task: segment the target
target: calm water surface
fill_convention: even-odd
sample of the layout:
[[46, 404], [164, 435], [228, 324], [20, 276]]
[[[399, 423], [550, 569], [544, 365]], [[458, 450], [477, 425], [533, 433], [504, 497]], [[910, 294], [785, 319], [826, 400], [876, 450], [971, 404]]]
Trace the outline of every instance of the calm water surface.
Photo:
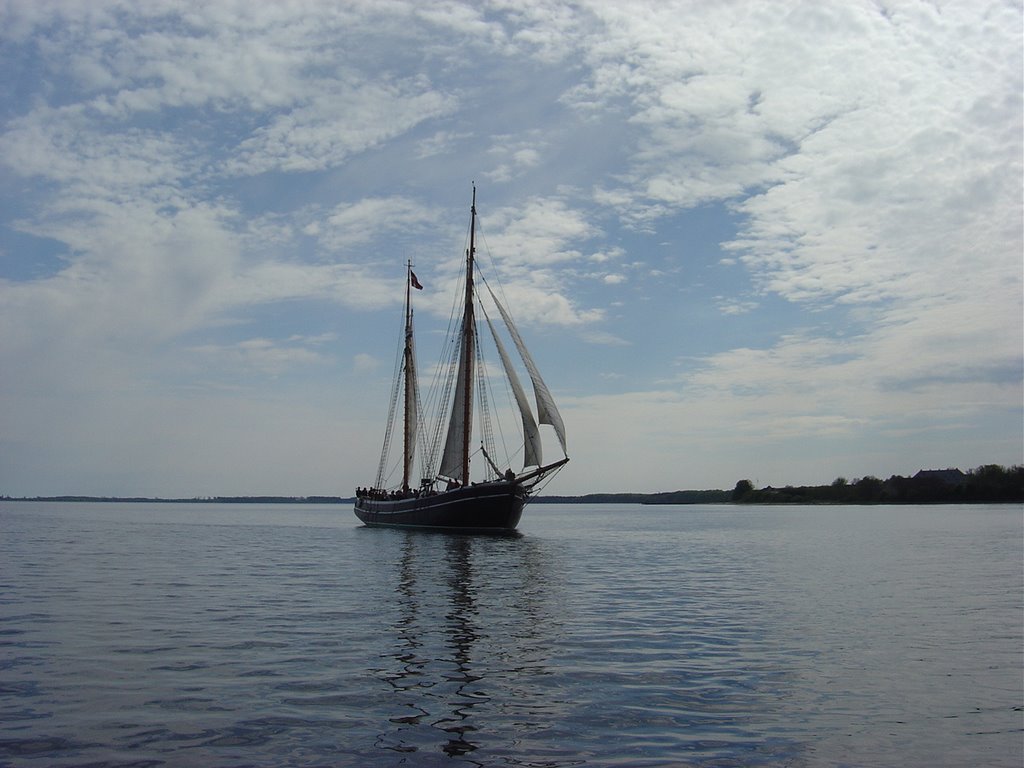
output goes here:
[[575, 765], [1016, 766], [1024, 759], [1022, 656], [1024, 515], [1020, 506], [932, 507], [530, 506], [518, 537], [488, 538], [361, 528], [347, 506], [0, 503], [0, 765], [15, 766], [570, 766]]

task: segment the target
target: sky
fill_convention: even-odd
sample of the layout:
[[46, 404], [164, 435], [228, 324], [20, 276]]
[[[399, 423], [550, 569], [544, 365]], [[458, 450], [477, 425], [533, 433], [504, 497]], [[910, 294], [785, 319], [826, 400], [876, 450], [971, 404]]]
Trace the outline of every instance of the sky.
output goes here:
[[571, 462], [546, 489], [557, 494], [726, 488], [745, 478], [762, 487], [913, 473], [920, 469], [1024, 463], [1022, 396], [1022, 178], [1022, 14], [1019, 2], [579, 0], [457, 1], [0, 0], [0, 363], [0, 495], [349, 495], [376, 476], [409, 260], [425, 290], [416, 293], [420, 367], [440, 350], [476, 183], [480, 255], [499, 277], [518, 324], [563, 414]]

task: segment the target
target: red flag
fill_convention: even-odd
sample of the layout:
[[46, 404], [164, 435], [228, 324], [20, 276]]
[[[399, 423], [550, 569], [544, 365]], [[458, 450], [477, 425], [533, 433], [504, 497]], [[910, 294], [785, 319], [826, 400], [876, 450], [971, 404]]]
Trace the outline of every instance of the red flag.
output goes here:
[[411, 286], [416, 289], [421, 290], [423, 289], [423, 287], [418, 280], [414, 272], [410, 270], [410, 274]]

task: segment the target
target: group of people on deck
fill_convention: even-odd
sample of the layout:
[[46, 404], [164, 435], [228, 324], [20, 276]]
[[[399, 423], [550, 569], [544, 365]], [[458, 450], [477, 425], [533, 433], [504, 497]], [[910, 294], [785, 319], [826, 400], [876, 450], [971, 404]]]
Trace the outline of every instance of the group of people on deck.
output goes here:
[[[425, 484], [422, 488], [396, 489], [392, 490], [373, 488], [357, 488], [356, 494], [357, 498], [366, 498], [376, 500], [399, 500], [437, 495], [439, 493], [432, 487]], [[460, 486], [457, 482], [451, 481], [445, 490], [451, 490]]]
[[[374, 500], [399, 500], [437, 495], [438, 491], [434, 490], [432, 486], [427, 486], [426, 481], [422, 488], [397, 489], [392, 490], [358, 487], [356, 491], [357, 498], [366, 498]], [[444, 490], [449, 491], [462, 487], [460, 483], [453, 479], [449, 479]], [[505, 472], [503, 479], [508, 482], [515, 482], [516, 474], [510, 469]]]
[[366, 498], [376, 500], [399, 500], [413, 498], [418, 498], [424, 496], [436, 495], [437, 492], [431, 489], [426, 490], [416, 489], [409, 489], [404, 491], [401, 489], [390, 490], [373, 488], [357, 488], [356, 494], [357, 498]]

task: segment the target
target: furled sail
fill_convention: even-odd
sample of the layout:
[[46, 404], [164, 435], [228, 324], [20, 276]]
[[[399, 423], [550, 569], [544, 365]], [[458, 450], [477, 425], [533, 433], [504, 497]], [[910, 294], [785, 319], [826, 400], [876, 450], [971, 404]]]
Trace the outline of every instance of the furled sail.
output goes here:
[[514, 369], [512, 362], [491, 321], [488, 316], [487, 322], [503, 365], [521, 415], [524, 435], [524, 466], [540, 466], [542, 462], [542, 449], [539, 428], [532, 414], [527, 396]]
[[565, 430], [563, 422], [552, 397], [510, 316], [488, 287], [489, 292], [505, 323], [532, 381], [537, 404], [539, 423], [547, 424], [553, 427], [560, 442], [563, 452], [567, 454]]
[[466, 438], [465, 433], [465, 420], [467, 391], [466, 373], [467, 367], [465, 358], [468, 353], [465, 335], [463, 333], [458, 365], [455, 394], [443, 453], [439, 471], [442, 476], [457, 479], [460, 483], [468, 484], [469, 477], [462, 477], [462, 464]]

